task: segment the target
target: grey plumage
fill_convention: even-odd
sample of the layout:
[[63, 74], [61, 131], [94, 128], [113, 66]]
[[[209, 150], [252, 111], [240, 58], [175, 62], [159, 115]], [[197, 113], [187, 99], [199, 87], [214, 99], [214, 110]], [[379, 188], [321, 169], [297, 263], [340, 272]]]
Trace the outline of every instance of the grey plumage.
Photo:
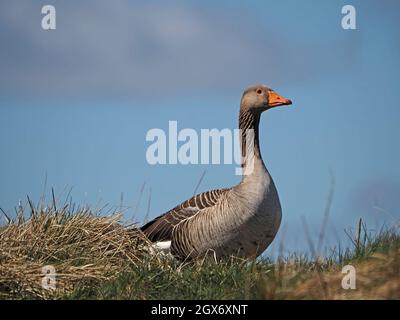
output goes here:
[[[258, 130], [261, 113], [275, 106], [292, 104], [290, 100], [281, 97], [264, 85], [256, 85], [248, 88], [243, 94], [241, 102], [239, 118], [239, 126], [241, 130], [242, 164], [244, 170], [248, 167], [251, 159], [253, 165], [251, 174], [243, 176], [241, 182], [236, 186], [226, 189], [213, 190], [198, 194], [146, 224], [141, 229], [151, 242], [171, 241], [170, 251], [172, 255], [181, 260], [194, 259], [210, 254], [220, 258], [232, 255], [248, 258], [255, 258], [265, 250], [275, 237], [281, 221], [281, 207], [277, 191], [274, 183], [262, 160], [259, 148], [259, 134]], [[247, 146], [249, 130], [253, 130], [252, 141], [253, 148], [249, 154]]]

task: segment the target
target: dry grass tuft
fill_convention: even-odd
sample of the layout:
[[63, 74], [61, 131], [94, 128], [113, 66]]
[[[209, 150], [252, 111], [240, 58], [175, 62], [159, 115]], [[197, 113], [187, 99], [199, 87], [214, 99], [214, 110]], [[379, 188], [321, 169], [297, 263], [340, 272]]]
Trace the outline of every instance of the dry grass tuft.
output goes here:
[[295, 286], [291, 286], [285, 293], [285, 299], [320, 299], [322, 298], [331, 300], [356, 299], [400, 299], [400, 250], [398, 249], [386, 254], [376, 253], [366, 259], [359, 261], [355, 261], [351, 263], [355, 268], [356, 272], [356, 289], [352, 289], [344, 290], [341, 286], [343, 275], [338, 265], [323, 273], [322, 280], [325, 288], [325, 296], [321, 286], [321, 280], [316, 271], [312, 273], [307, 273], [300, 269], [296, 272], [303, 277], [303, 281], [299, 281]]
[[[122, 225], [118, 214], [106, 217], [96, 215], [85, 209], [72, 214], [65, 208], [60, 210], [47, 209], [33, 210], [28, 220], [24, 220], [20, 214], [16, 221], [10, 221], [8, 225], [0, 226], [0, 298], [45, 298], [56, 297], [72, 291], [77, 283], [81, 287], [89, 286], [114, 278], [132, 266], [141, 262], [145, 252], [143, 244], [147, 241], [138, 229]], [[53, 266], [57, 276], [54, 290], [44, 289], [42, 284], [46, 279], [42, 268], [49, 265]]]

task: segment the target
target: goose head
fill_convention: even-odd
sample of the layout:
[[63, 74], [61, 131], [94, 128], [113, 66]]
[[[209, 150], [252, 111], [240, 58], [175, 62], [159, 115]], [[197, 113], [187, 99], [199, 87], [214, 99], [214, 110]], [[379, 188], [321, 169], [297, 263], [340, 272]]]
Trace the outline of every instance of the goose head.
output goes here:
[[279, 95], [273, 90], [265, 85], [260, 84], [258, 85], [253, 85], [247, 88], [244, 92], [242, 96], [241, 103], [241, 109], [247, 111], [258, 112], [262, 112], [274, 107], [286, 105], [291, 105], [292, 101]]

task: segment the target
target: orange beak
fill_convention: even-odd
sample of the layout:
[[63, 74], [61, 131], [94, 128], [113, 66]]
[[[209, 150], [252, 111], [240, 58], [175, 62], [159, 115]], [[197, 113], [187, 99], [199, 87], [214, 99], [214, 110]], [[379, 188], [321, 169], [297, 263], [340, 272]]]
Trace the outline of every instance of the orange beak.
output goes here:
[[273, 91], [269, 91], [269, 97], [268, 101], [269, 101], [268, 105], [269, 107], [273, 107], [285, 105], [291, 105], [292, 103], [292, 101], [283, 97], [279, 95], [275, 92]]

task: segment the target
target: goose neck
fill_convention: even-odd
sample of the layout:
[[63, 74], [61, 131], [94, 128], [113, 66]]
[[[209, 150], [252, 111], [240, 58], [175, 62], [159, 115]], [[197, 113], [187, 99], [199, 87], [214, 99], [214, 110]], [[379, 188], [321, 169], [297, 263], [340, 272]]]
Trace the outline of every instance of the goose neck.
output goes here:
[[239, 117], [239, 124], [241, 144], [242, 168], [243, 172], [242, 181], [244, 180], [246, 176], [251, 176], [257, 173], [258, 170], [253, 169], [265, 168], [262, 159], [260, 151], [259, 142], [259, 129], [260, 113], [253, 112], [245, 110], [241, 110]]

